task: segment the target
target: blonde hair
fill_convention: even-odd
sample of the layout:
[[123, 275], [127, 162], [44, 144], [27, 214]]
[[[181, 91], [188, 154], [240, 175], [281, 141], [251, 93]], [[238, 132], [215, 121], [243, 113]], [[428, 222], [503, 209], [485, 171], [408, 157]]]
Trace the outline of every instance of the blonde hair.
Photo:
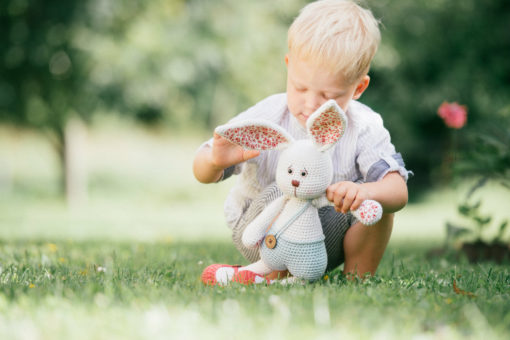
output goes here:
[[380, 33], [377, 21], [369, 10], [361, 7], [352, 1], [340, 0], [319, 0], [305, 6], [289, 28], [288, 35], [288, 47], [291, 54], [306, 60], [314, 59], [320, 65], [328, 68], [330, 72], [336, 74], [341, 73], [348, 83], [353, 83], [368, 73], [371, 61], [376, 53], [380, 40]]

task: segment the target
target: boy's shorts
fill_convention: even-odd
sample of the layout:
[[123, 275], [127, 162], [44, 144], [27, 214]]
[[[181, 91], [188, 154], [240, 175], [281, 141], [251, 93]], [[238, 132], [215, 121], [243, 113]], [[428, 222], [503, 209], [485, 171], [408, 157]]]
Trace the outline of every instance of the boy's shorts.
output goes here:
[[[337, 213], [332, 206], [327, 206], [319, 209], [319, 215], [325, 237], [325, 243], [328, 261], [326, 270], [329, 271], [341, 265], [344, 261], [344, 251], [343, 242], [347, 231], [351, 226], [357, 222], [357, 219], [350, 214]], [[238, 221], [233, 227], [233, 232], [232, 237], [236, 247], [246, 259], [252, 263], [260, 259], [258, 248], [246, 248], [242, 243], [242, 235], [245, 229], [252, 220], [271, 202], [283, 194], [274, 182], [264, 189], [251, 203]]]

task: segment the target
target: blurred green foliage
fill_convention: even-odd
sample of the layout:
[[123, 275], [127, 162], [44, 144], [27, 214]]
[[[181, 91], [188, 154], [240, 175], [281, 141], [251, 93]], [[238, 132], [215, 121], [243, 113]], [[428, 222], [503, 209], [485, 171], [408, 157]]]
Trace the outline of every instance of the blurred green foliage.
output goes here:
[[[178, 129], [187, 128], [210, 129], [267, 96], [285, 90], [286, 72], [284, 62], [287, 28], [306, 1], [192, 0], [115, 1], [111, 0], [49, 1], [5, 0], [0, 5], [0, 119], [51, 131], [58, 136], [70, 115], [80, 115], [87, 121], [94, 113], [119, 112], [151, 125], [166, 125]], [[449, 132], [437, 115], [437, 108], [445, 99], [467, 105], [469, 112], [467, 130], [477, 131], [496, 116], [508, 126], [510, 107], [510, 2], [503, 0], [476, 1], [472, 0], [368, 0], [363, 3], [381, 20], [383, 39], [371, 71], [372, 83], [361, 100], [381, 113], [397, 147], [416, 176], [409, 184], [415, 189], [428, 187], [442, 178], [440, 163], [449, 142]], [[461, 151], [472, 148], [469, 140], [461, 138], [458, 145]]]
[[[465, 128], [458, 133], [455, 152], [463, 153], [476, 145], [470, 135], [483, 133], [495, 124], [509, 132], [510, 126], [510, 61], [510, 2], [502, 0], [477, 1], [473, 0], [397, 1], [369, 1], [373, 10], [383, 23], [383, 43], [374, 62], [371, 89], [362, 98], [381, 113], [397, 147], [403, 154], [409, 166], [417, 175], [409, 184], [428, 185], [442, 181], [443, 173], [440, 166], [446, 152], [452, 152], [451, 137], [452, 133], [437, 116], [437, 108], [444, 101], [456, 101], [468, 107], [468, 122]], [[475, 163], [479, 160], [472, 158], [470, 162]]]

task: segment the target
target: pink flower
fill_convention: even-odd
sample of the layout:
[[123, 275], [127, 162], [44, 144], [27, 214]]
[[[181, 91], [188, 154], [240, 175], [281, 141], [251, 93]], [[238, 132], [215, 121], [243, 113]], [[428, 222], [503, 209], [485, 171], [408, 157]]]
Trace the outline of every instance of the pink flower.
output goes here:
[[455, 102], [453, 103], [443, 102], [438, 109], [438, 114], [444, 121], [447, 126], [451, 128], [458, 129], [462, 128], [466, 124], [467, 118], [467, 107], [459, 104]]

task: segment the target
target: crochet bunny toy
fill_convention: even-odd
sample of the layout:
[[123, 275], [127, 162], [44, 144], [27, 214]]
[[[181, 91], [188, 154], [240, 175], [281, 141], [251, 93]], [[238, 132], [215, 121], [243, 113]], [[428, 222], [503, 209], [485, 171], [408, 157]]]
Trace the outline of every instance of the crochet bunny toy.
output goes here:
[[[347, 128], [347, 117], [333, 99], [323, 105], [307, 119], [306, 124], [308, 139], [296, 140], [281, 127], [267, 120], [247, 120], [216, 127], [216, 133], [246, 149], [259, 150], [268, 150], [277, 149], [282, 150], [276, 170], [276, 183], [284, 194], [268, 205], [246, 228], [242, 237], [243, 244], [247, 247], [259, 247], [261, 260], [249, 266], [250, 271], [262, 276], [276, 270], [287, 270], [295, 277], [312, 281], [319, 279], [324, 274], [327, 264], [327, 256], [321, 224], [318, 213], [319, 208], [331, 204], [326, 197], [326, 190], [333, 180], [333, 166], [330, 154], [326, 151], [336, 144]], [[382, 216], [382, 207], [377, 201], [367, 200], [352, 214], [364, 225], [374, 225]]]

